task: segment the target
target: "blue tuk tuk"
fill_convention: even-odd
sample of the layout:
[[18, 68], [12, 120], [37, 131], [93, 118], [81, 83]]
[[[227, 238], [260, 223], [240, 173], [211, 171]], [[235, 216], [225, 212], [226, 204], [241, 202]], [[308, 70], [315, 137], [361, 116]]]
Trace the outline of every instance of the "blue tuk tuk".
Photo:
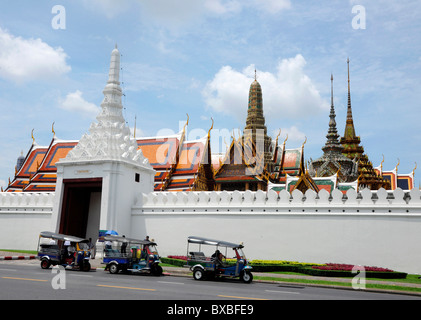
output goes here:
[[91, 270], [90, 260], [91, 256], [90, 248], [88, 239], [47, 231], [40, 232], [38, 243], [37, 256], [40, 260], [42, 269], [47, 269], [52, 265], [61, 265], [67, 269], [89, 271]]
[[[194, 236], [188, 237], [187, 254], [187, 264], [193, 272], [193, 276], [195, 280], [200, 280], [218, 277], [230, 277], [232, 278], [239, 277], [243, 282], [248, 283], [252, 282], [253, 276], [251, 272], [252, 267], [248, 265], [248, 263], [242, 249], [244, 247], [242, 243], [240, 244]], [[232, 262], [227, 261], [226, 257], [228, 253], [228, 249], [232, 249], [234, 254]], [[209, 248], [206, 254], [202, 251], [206, 251], [204, 246], [211, 246], [213, 254], [209, 254]], [[191, 249], [194, 245], [199, 248], [197, 250]], [[220, 249], [224, 250], [225, 255], [219, 250]]]
[[111, 274], [115, 274], [121, 271], [123, 272], [140, 273], [149, 273], [156, 276], [162, 275], [163, 270], [159, 264], [160, 262], [158, 252], [156, 248], [157, 244], [153, 241], [128, 238], [123, 236], [111, 235], [107, 235], [103, 237], [105, 242], [102, 263], [106, 265], [105, 270], [108, 270]]

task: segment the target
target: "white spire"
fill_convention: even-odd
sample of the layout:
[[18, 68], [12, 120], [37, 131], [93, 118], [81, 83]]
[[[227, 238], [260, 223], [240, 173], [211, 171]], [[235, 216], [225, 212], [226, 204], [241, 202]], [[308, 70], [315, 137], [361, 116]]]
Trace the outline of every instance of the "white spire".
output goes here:
[[119, 81], [120, 59], [120, 54], [116, 46], [111, 55], [109, 74], [108, 80], [103, 91], [104, 98], [101, 104], [101, 112], [96, 118], [97, 122], [92, 122], [89, 130], [89, 134], [85, 134], [79, 141], [79, 142], [67, 155], [63, 162], [94, 160], [120, 160], [152, 168], [138, 147], [136, 140], [131, 138], [130, 129], [126, 125], [122, 112], [123, 107], [121, 98], [122, 92]]
[[109, 74], [109, 78], [108, 83], [117, 84], [115, 85], [120, 85], [119, 79], [120, 63], [120, 54], [118, 50], [116, 45], [114, 50], [112, 51], [111, 56], [111, 60]]

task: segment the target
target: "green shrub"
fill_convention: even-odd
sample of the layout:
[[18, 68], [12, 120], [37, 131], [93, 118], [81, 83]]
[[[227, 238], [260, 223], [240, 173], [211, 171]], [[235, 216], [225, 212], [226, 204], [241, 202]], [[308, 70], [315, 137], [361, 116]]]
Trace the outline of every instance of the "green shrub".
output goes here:
[[187, 265], [187, 262], [185, 260], [177, 259], [172, 258], [160, 257], [161, 262], [166, 264], [170, 264], [179, 267], [183, 267]]

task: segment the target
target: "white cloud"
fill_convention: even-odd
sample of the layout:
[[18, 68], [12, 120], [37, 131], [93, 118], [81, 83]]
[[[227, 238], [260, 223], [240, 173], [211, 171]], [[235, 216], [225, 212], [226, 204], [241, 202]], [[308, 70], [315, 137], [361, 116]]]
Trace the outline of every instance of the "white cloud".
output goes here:
[[282, 10], [291, 8], [291, 4], [290, 0], [257, 0], [253, 1], [256, 2], [256, 7], [260, 7], [262, 8], [266, 11], [272, 13], [276, 13]]
[[[292, 126], [288, 128], [281, 128], [281, 133], [278, 139], [278, 144], [282, 144], [283, 141], [288, 137], [287, 141], [297, 143], [302, 143], [305, 141], [306, 137], [305, 133], [301, 132], [296, 126]], [[278, 131], [274, 130], [271, 135], [273, 139], [276, 139], [276, 137], [279, 133], [279, 129]], [[287, 149], [288, 147], [288, 142], [287, 144]]]
[[62, 48], [53, 48], [39, 38], [37, 39], [24, 39], [21, 37], [17, 37], [11, 34], [7, 31], [0, 28], [0, 77], [11, 80], [18, 83], [35, 80], [56, 78], [65, 73], [69, 72], [71, 69], [66, 62], [67, 56]]
[[233, 13], [237, 13], [241, 11], [241, 5], [239, 1], [233, 0], [224, 1], [218, 0], [205, 0], [205, 1], [204, 5], [207, 10], [213, 13], [220, 14]]
[[[329, 108], [329, 104], [321, 98], [319, 93], [309, 77], [304, 72], [305, 60], [302, 55], [298, 54], [294, 58], [284, 59], [279, 62], [275, 73], [257, 71], [257, 79], [262, 87], [263, 101], [263, 108], [266, 119], [283, 119], [288, 118], [292, 119], [307, 118], [312, 115], [316, 114]], [[207, 106], [215, 111], [235, 116], [243, 122], [246, 116], [246, 112], [249, 88], [254, 76], [254, 65], [250, 65], [240, 72], [233, 69], [229, 66], [222, 67], [215, 76], [213, 80], [209, 81], [202, 92], [204, 98]]]
[[82, 92], [78, 90], [74, 92], [66, 95], [65, 99], [59, 101], [59, 107], [65, 110], [78, 113], [83, 115], [86, 117], [94, 117], [98, 115], [100, 111], [100, 108], [94, 104], [86, 101], [82, 96]]
[[137, 1], [131, 0], [117, 0], [119, 1], [113, 0], [83, 0], [83, 3], [85, 6], [93, 11], [103, 13], [107, 18], [111, 19], [118, 15], [123, 13], [129, 9], [131, 5]]

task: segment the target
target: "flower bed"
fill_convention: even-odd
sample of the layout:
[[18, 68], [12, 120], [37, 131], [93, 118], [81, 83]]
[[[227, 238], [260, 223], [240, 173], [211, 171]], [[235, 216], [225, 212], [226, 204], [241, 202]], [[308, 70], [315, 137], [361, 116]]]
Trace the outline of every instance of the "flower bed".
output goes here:
[[168, 255], [168, 258], [172, 259], [185, 260], [185, 261], [187, 260], [187, 256], [172, 255]]
[[[355, 277], [359, 272], [352, 271], [355, 265], [347, 264], [339, 264], [333, 263], [321, 264], [305, 263], [293, 261], [277, 260], [252, 260], [248, 262], [255, 272], [295, 272], [314, 276], [329, 277]], [[364, 266], [365, 276], [369, 278], [398, 279], [405, 279], [408, 273], [398, 272], [385, 268]], [[175, 266], [184, 267], [187, 263], [187, 257], [185, 256], [170, 255], [166, 258], [161, 257], [161, 261]], [[234, 259], [228, 259], [225, 261], [229, 264], [234, 264], [236, 260]]]
[[294, 261], [278, 260], [252, 260], [251, 259], [250, 264], [255, 266], [260, 265], [264, 266], [267, 265], [280, 265], [299, 266], [303, 266], [301, 267], [308, 266], [324, 266], [325, 264], [306, 263]]
[[[355, 265], [345, 264], [328, 263], [324, 265], [316, 265], [312, 266], [313, 269], [326, 270], [332, 270], [347, 271], [351, 271], [356, 267]], [[366, 266], [364, 266], [360, 268], [364, 268], [363, 270], [367, 272], [373, 271], [374, 272], [393, 272], [395, 271], [385, 268]]]

